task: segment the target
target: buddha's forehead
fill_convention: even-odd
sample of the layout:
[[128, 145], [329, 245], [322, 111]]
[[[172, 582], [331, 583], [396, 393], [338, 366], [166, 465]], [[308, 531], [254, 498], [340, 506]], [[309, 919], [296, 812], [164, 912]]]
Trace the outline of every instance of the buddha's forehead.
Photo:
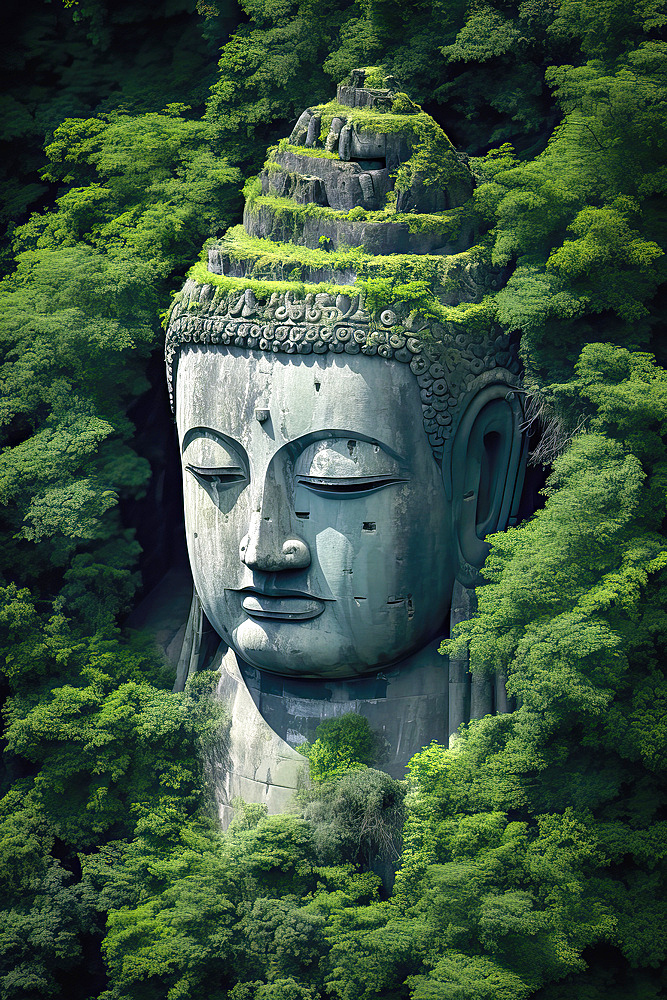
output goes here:
[[207, 427], [232, 437], [251, 450], [254, 438], [269, 436], [277, 447], [315, 433], [350, 432], [380, 443], [402, 457], [409, 457], [416, 447], [429, 450], [423, 428], [419, 390], [416, 380], [406, 365], [362, 355], [287, 355], [194, 345], [183, 348], [179, 359], [176, 392], [176, 415], [181, 438], [193, 427]]

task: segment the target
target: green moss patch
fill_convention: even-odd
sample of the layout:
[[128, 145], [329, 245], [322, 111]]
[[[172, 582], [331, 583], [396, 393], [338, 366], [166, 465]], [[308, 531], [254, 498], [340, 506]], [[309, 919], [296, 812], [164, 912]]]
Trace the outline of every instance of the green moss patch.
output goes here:
[[337, 268], [356, 267], [375, 258], [360, 247], [351, 247], [332, 252], [325, 249], [313, 249], [300, 245], [251, 236], [247, 234], [243, 226], [239, 225], [230, 229], [216, 245], [235, 259], [241, 261], [264, 258], [278, 259], [285, 262], [295, 261], [315, 267], [330, 266]]
[[[411, 313], [447, 326], [449, 330], [482, 328], [486, 329], [495, 321], [496, 305], [492, 296], [487, 296], [479, 303], [462, 303], [456, 306], [447, 306], [440, 302], [428, 282], [417, 278], [405, 281], [389, 277], [378, 277], [359, 280], [352, 285], [340, 285], [324, 282], [317, 283], [277, 280], [266, 281], [217, 275], [209, 271], [204, 263], [199, 262], [188, 272], [188, 277], [199, 285], [214, 287], [213, 310], [232, 294], [251, 288], [258, 301], [267, 301], [273, 293], [291, 292], [301, 300], [309, 294], [327, 293], [349, 295], [351, 290], [361, 293], [364, 304], [374, 318], [385, 308], [400, 301], [408, 305]], [[211, 299], [201, 302], [193, 299], [185, 304], [181, 298], [181, 308], [195, 312], [205, 307], [211, 309]], [[421, 331], [420, 336], [429, 340], [429, 331]]]
[[485, 247], [481, 245], [454, 255], [420, 254], [395, 254], [382, 256], [368, 253], [361, 247], [345, 247], [332, 252], [325, 249], [313, 249], [300, 245], [249, 236], [241, 225], [231, 228], [216, 246], [236, 261], [255, 261], [258, 267], [275, 264], [288, 265], [292, 263], [314, 268], [330, 268], [334, 270], [354, 269], [360, 278], [376, 275], [403, 281], [422, 280], [433, 286], [443, 287], [462, 267], [478, 260], [484, 255]]
[[309, 147], [290, 144], [287, 140], [282, 140], [276, 148], [282, 152], [291, 152], [300, 155], [308, 156], [312, 158], [336, 160], [340, 160], [339, 154], [327, 151], [326, 149], [319, 147]]
[[248, 200], [248, 206], [256, 210], [263, 206], [271, 209], [277, 221], [284, 220], [289, 216], [295, 219], [313, 216], [340, 221], [399, 225], [406, 225], [410, 233], [441, 233], [444, 241], [456, 239], [463, 219], [473, 219], [472, 209], [466, 206], [439, 213], [397, 213], [392, 203], [381, 210], [371, 211], [357, 206], [347, 212], [309, 203], [299, 204], [288, 199], [270, 195], [261, 195]]
[[423, 111], [416, 113], [397, 113], [371, 108], [349, 107], [333, 100], [313, 109], [322, 119], [322, 133], [327, 134], [334, 118], [337, 117], [354, 126], [357, 132], [375, 132], [385, 134], [404, 132], [407, 138], [418, 138], [420, 126], [423, 128], [426, 122], [433, 122], [432, 118]]
[[[188, 272], [187, 277], [200, 285], [211, 285], [222, 293], [243, 290], [250, 287], [258, 301], [265, 301], [275, 292], [283, 293], [291, 291], [299, 298], [303, 298], [310, 293], [316, 294], [326, 292], [333, 294], [349, 294], [352, 286], [361, 291], [361, 286], [339, 285], [325, 282], [315, 283], [296, 281], [277, 280], [263, 281], [250, 278], [238, 278], [214, 274], [208, 270], [207, 265], [203, 262], [198, 262]], [[191, 303], [195, 308], [198, 303]]]
[[[445, 305], [442, 300], [459, 289], [469, 267], [487, 258], [490, 248], [484, 243], [452, 256], [403, 254], [380, 256], [365, 253], [361, 248], [347, 248], [336, 253], [251, 237], [237, 225], [216, 245], [233, 259], [252, 263], [253, 272], [242, 278], [218, 275], [209, 271], [205, 263], [201, 261], [190, 270], [189, 277], [201, 285], [211, 285], [223, 292], [235, 292], [251, 287], [258, 300], [265, 300], [273, 293], [290, 291], [300, 298], [311, 292], [348, 293], [353, 289], [362, 292], [368, 308], [374, 316], [388, 305], [400, 301], [407, 304], [411, 311], [443, 323], [470, 323], [475, 317], [486, 318], [489, 305], [465, 303], [455, 306]], [[308, 269], [327, 269], [333, 271], [354, 268], [357, 279], [351, 284], [307, 281]]]

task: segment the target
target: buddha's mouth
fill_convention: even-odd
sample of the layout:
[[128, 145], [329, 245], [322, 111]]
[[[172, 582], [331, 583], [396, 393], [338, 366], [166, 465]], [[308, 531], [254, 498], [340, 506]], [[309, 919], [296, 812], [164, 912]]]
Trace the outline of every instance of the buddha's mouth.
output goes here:
[[288, 595], [270, 596], [256, 592], [246, 592], [242, 602], [242, 607], [248, 616], [255, 619], [269, 619], [287, 621], [301, 621], [315, 618], [321, 614], [325, 608], [324, 602], [314, 597], [303, 595], [296, 596]]

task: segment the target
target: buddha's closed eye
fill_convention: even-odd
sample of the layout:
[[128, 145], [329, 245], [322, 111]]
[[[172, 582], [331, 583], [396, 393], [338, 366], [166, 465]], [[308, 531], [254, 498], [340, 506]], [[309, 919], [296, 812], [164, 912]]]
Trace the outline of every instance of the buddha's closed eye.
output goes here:
[[187, 464], [186, 471], [190, 472], [199, 484], [205, 488], [208, 487], [225, 488], [246, 481], [246, 476], [245, 471], [240, 467], [234, 467], [216, 468], [204, 467]]
[[407, 482], [405, 471], [395, 459], [376, 442], [357, 439], [346, 435], [338, 438], [319, 441], [305, 448], [297, 461], [295, 471], [297, 485], [322, 498], [336, 500], [362, 498], [391, 486]]
[[321, 497], [333, 499], [352, 499], [366, 496], [392, 485], [406, 482], [406, 479], [390, 476], [346, 477], [299, 476], [297, 482], [301, 486]]
[[201, 428], [194, 431], [189, 441], [186, 436], [184, 451], [185, 469], [206, 492], [214, 503], [218, 503], [221, 493], [234, 486], [245, 485], [248, 481], [248, 469], [237, 449], [232, 443], [211, 430]]

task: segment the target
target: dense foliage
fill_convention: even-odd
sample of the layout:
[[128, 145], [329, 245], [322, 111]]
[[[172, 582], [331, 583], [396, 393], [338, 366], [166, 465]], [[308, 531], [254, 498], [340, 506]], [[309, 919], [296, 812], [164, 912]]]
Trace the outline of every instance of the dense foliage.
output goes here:
[[353, 769], [363, 768], [372, 762], [378, 755], [376, 751], [376, 739], [366, 719], [350, 711], [342, 716], [323, 721], [316, 729], [316, 739], [312, 745], [302, 745], [299, 749], [309, 760], [310, 777], [316, 782], [324, 781]]
[[[661, 0], [525, 0], [521, 3], [456, 0], [245, 0], [241, 3], [112, 4], [88, 2], [9, 5], [3, 189], [12, 247], [1, 288], [0, 598], [6, 747], [0, 815], [0, 993], [1, 997], [230, 998], [234, 1000], [477, 1000], [658, 998], [665, 989], [667, 808], [666, 552], [667, 385], [661, 312], [665, 299], [666, 4]], [[177, 695], [150, 645], [118, 626], [140, 587], [140, 552], [132, 517], [162, 458], [144, 427], [153, 361], [160, 349], [160, 314], [204, 241], [238, 220], [240, 179], [305, 106], [325, 99], [350, 68], [381, 62], [472, 157], [476, 205], [509, 278], [503, 290], [460, 312], [462, 323], [494, 320], [520, 335], [532, 416], [543, 429], [542, 457], [552, 463], [542, 511], [494, 540], [476, 618], [462, 626], [449, 649], [469, 652], [474, 670], [504, 672], [519, 709], [472, 724], [450, 749], [432, 745], [413, 760], [406, 787], [369, 768], [365, 735], [354, 721], [322, 733], [310, 753], [317, 783], [289, 817], [241, 806], [227, 835], [210, 821], [200, 762], [210, 741], [224, 738], [226, 720], [211, 698], [209, 674]], [[403, 851], [393, 893], [388, 872], [402, 847]]]

